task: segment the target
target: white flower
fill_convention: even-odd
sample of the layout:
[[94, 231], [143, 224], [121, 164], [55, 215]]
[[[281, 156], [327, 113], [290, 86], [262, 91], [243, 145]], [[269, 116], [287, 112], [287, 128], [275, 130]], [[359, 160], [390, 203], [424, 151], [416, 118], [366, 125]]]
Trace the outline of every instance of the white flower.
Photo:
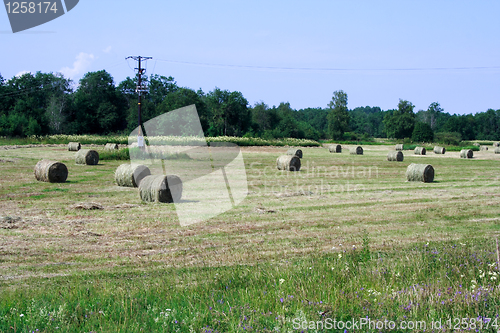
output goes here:
[[24, 317], [24, 314], [20, 314], [20, 317]]
[[279, 278], [279, 283], [280, 285], [284, 283], [285, 281], [282, 277], [280, 280]]
[[338, 255], [339, 260], [341, 257], [342, 259], [342, 254], [340, 252]]

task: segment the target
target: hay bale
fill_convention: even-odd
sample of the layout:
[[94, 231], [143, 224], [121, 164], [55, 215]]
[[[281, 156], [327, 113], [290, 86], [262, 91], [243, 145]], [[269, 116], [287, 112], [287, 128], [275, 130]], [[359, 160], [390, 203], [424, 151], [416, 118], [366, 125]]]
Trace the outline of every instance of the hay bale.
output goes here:
[[82, 149], [83, 150], [79, 150], [76, 154], [75, 160], [76, 164], [97, 165], [99, 161], [99, 156], [98, 152], [94, 150]]
[[147, 176], [151, 175], [150, 169], [146, 165], [134, 164], [127, 163], [121, 165], [116, 169], [115, 174], [115, 180], [118, 186], [131, 187], [138, 187], [138, 184], [140, 184], [141, 180]]
[[479, 147], [480, 147], [480, 143], [476, 142], [474, 142], [473, 145]]
[[436, 146], [435, 146], [433, 150], [435, 154], [445, 154], [446, 149], [444, 147]]
[[399, 151], [390, 151], [387, 156], [387, 160], [390, 161], [403, 161], [404, 157], [403, 152]]
[[69, 142], [68, 146], [68, 150], [71, 151], [79, 151], [81, 148], [81, 144], [78, 142]]
[[396, 144], [395, 149], [397, 151], [403, 151], [404, 149], [404, 145], [402, 144]]
[[480, 146], [480, 151], [488, 151], [488, 147], [486, 146]]
[[473, 158], [473, 151], [470, 149], [464, 149], [460, 151], [460, 158], [466, 158], [468, 159]]
[[341, 153], [342, 151], [341, 145], [339, 144], [332, 144], [334, 145], [330, 145], [329, 148], [328, 147], [330, 153]]
[[494, 151], [495, 154], [500, 154], [500, 147], [496, 147]]
[[358, 147], [354, 147], [350, 148], [350, 154], [353, 155], [363, 155], [363, 150], [361, 146], [356, 146]]
[[169, 203], [178, 202], [182, 196], [182, 181], [177, 175], [151, 175], [143, 178], [139, 184], [139, 191], [141, 200], [148, 202], [156, 202]]
[[287, 155], [297, 156], [298, 158], [302, 158], [303, 156], [302, 150], [301, 149], [291, 148], [287, 151]]
[[413, 181], [432, 182], [434, 178], [434, 169], [432, 165], [424, 164], [416, 164], [412, 163], [407, 167], [406, 176], [407, 180], [409, 181]]
[[301, 160], [297, 156], [287, 155], [282, 155], [277, 158], [277, 169], [280, 170], [295, 171], [299, 171], [301, 166]]
[[36, 165], [34, 169], [35, 178], [39, 181], [49, 182], [54, 183], [62, 183], [66, 181], [68, 174], [68, 170], [65, 164], [56, 161], [44, 160], [40, 160]]
[[494, 142], [493, 145], [493, 147], [500, 147], [500, 142]]
[[423, 147], [416, 147], [414, 151], [414, 154], [417, 155], [426, 155], [426, 149]]
[[114, 143], [108, 143], [106, 144], [104, 149], [107, 150], [118, 150], [119, 148], [118, 144]]

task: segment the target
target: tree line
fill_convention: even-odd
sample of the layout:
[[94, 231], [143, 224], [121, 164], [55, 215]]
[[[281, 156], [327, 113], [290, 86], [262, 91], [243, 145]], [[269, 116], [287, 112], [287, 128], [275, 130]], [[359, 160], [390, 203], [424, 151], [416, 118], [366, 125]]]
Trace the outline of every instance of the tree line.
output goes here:
[[[335, 91], [330, 102], [323, 108], [310, 108], [295, 110], [286, 101], [271, 107], [260, 101], [251, 107], [241, 92], [216, 88], [208, 93], [178, 86], [173, 77], [156, 75], [143, 76], [143, 82], [149, 88], [142, 96], [142, 122], [184, 106], [195, 104], [198, 112], [203, 130], [207, 136], [237, 136], [260, 137], [267, 139], [289, 137], [294, 138], [348, 140], [366, 140], [374, 137], [408, 139], [417, 142], [428, 142], [436, 140], [451, 144], [466, 140], [500, 140], [500, 110], [491, 109], [475, 114], [459, 115], [446, 113], [437, 102], [432, 103], [427, 110], [414, 111], [415, 106], [409, 101], [400, 99], [397, 108], [385, 111], [377, 107], [364, 107], [348, 108], [348, 96], [343, 90]], [[75, 90], [72, 81], [57, 73], [28, 73], [6, 80], [0, 74], [0, 135], [9, 137], [56, 134], [96, 134], [103, 135], [115, 133], [127, 134], [138, 126], [137, 111], [138, 96], [136, 92], [137, 77], [129, 77], [117, 84], [108, 72], [103, 70], [84, 74]]]

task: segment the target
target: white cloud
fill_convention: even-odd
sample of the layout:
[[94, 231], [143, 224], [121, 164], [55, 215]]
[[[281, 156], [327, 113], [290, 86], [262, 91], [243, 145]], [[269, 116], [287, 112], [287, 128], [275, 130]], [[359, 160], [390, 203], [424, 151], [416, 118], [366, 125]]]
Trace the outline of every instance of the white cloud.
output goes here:
[[79, 75], [84, 74], [90, 66], [92, 62], [96, 57], [92, 54], [82, 52], [77, 55], [77, 56], [72, 68], [66, 67], [63, 68], [59, 71], [67, 78], [72, 78]]
[[24, 70], [20, 72], [15, 75], [15, 77], [19, 78], [20, 77], [24, 75], [25, 74], [30, 73], [32, 72]]
[[110, 53], [112, 49], [112, 46], [109, 46], [102, 51], [105, 53]]

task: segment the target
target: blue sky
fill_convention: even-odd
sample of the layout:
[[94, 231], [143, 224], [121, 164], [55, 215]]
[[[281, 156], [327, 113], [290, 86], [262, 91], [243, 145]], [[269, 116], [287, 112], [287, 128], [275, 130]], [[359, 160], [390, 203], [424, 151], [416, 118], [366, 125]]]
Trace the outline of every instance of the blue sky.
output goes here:
[[124, 58], [130, 55], [153, 56], [147, 63], [147, 73], [173, 76], [179, 85], [208, 92], [216, 88], [241, 91], [251, 106], [260, 100], [271, 106], [288, 101], [292, 108], [326, 107], [334, 91], [342, 89], [348, 94], [349, 109], [359, 106], [378, 106], [384, 109], [396, 108], [400, 98], [412, 101], [416, 110], [425, 109], [433, 102], [439, 102], [446, 112], [459, 114], [482, 112], [489, 108], [500, 109], [500, 1], [318, 1], [228, 1], [222, 0], [200, 1], [103, 1], [81, 0], [74, 9], [56, 20], [23, 32], [12, 34], [5, 9], [0, 11], [0, 73], [7, 79], [25, 71], [60, 72], [77, 82], [86, 72], [105, 69], [114, 77], [116, 84], [134, 73], [135, 62]]

